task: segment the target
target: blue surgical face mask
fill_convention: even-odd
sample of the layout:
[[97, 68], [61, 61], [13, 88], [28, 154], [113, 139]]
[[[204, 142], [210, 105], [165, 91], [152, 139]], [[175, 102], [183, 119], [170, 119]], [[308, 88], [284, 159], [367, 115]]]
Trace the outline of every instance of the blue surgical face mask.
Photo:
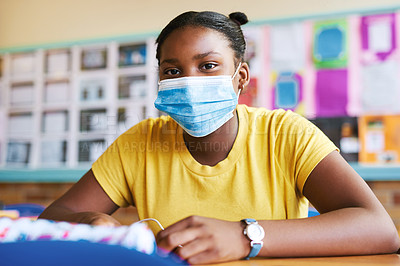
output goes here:
[[240, 69], [240, 63], [233, 76], [226, 75], [214, 76], [193, 76], [163, 80], [159, 82], [159, 89], [158, 96], [155, 102], [155, 107], [171, 116], [189, 135], [196, 137], [202, 137], [210, 134], [218, 129], [233, 117], [233, 113], [238, 103], [238, 98], [240, 90], [237, 96], [234, 91], [232, 81]]

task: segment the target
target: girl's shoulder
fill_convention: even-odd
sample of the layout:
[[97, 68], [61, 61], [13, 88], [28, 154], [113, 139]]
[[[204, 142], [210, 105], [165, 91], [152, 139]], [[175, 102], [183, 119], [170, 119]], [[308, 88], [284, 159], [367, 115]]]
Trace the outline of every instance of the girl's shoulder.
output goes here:
[[153, 118], [148, 118], [139, 122], [131, 127], [118, 137], [119, 140], [127, 140], [134, 141], [132, 140], [141, 141], [146, 141], [149, 137], [158, 139], [164, 135], [175, 135], [176, 133], [177, 125], [175, 121], [169, 116], [164, 115], [159, 117]]
[[250, 129], [264, 132], [277, 133], [283, 131], [287, 132], [289, 129], [291, 132], [296, 131], [302, 131], [307, 128], [314, 128], [312, 123], [302, 116], [290, 110], [279, 109], [275, 109], [271, 110], [261, 107], [249, 107], [245, 105], [238, 105], [238, 110], [241, 114], [247, 121]]
[[278, 109], [269, 109], [262, 107], [249, 107], [245, 105], [238, 105], [237, 109], [243, 116], [247, 117], [250, 121], [255, 119], [270, 120], [278, 120], [278, 121], [290, 119], [305, 119], [300, 115], [290, 110]]

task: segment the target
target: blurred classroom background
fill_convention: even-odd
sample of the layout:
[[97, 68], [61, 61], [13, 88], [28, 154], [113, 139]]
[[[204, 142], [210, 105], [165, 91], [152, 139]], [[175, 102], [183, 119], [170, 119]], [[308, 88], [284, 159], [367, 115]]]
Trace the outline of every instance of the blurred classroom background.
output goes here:
[[[15, 209], [20, 206], [20, 215], [34, 216], [25, 209], [46, 206], [61, 195], [89, 169], [92, 162], [122, 133], [141, 120], [160, 115], [153, 104], [157, 91], [157, 63], [155, 59], [155, 39], [160, 30], [175, 16], [187, 10], [211, 10], [227, 14], [240, 10], [248, 15], [250, 23], [243, 27], [247, 43], [246, 59], [251, 69], [251, 82], [239, 101], [250, 106], [290, 109], [308, 118], [326, 133], [340, 149], [343, 156], [368, 183], [391, 216], [399, 229], [400, 222], [400, 0], [356, 0], [350, 1], [292, 0], [270, 1], [257, 0], [241, 1], [190, 1], [68, 0], [0, 0], [0, 209]], [[116, 218], [127, 224], [137, 219], [134, 208], [117, 210]]]

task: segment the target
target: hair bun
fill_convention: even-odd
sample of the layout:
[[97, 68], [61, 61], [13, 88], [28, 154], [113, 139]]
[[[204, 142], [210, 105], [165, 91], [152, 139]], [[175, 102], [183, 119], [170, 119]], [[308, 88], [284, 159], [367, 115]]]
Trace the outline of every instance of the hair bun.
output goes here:
[[248, 22], [248, 18], [247, 17], [244, 13], [240, 12], [234, 12], [230, 14], [229, 13], [229, 18], [234, 21], [234, 22], [240, 26], [246, 24]]

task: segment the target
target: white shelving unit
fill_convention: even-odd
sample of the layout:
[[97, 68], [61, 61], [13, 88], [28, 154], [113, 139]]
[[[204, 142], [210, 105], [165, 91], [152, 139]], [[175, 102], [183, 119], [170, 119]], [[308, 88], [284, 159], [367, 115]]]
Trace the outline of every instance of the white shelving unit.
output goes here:
[[157, 63], [155, 57], [155, 47], [153, 37], [145, 40], [124, 43], [112, 42], [77, 46], [46, 50], [42, 49], [21, 53], [0, 55], [0, 167], [50, 168], [55, 167], [75, 168], [88, 166], [121, 134], [132, 126], [145, 118], [159, 116], [158, 112], [154, 107], [157, 89]]

